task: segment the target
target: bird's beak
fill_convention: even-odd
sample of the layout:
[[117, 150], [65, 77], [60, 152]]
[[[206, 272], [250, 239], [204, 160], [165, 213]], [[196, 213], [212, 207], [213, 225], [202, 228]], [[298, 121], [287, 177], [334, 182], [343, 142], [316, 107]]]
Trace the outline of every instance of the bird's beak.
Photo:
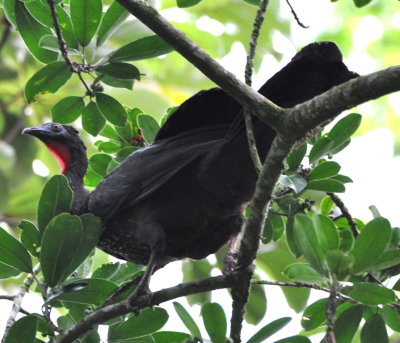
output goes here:
[[27, 128], [23, 129], [22, 134], [31, 135], [37, 137], [44, 133], [44, 129], [40, 126], [35, 127]]

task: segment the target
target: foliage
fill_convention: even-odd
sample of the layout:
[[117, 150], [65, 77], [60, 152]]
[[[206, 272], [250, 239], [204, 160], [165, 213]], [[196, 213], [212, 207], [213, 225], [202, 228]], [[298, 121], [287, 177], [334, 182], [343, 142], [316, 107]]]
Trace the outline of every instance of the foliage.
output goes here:
[[[116, 2], [96, 0], [55, 1], [62, 36], [68, 48], [61, 52], [49, 5], [45, 0], [0, 0], [5, 36], [13, 37], [0, 48], [0, 85], [4, 91], [0, 96], [0, 106], [4, 115], [0, 120], [2, 135], [0, 181], [0, 211], [5, 218], [24, 219], [15, 230], [0, 229], [0, 277], [7, 283], [20, 285], [27, 274], [36, 273], [35, 264], [42, 266], [32, 290], [41, 294], [44, 305], [43, 314], [31, 314], [18, 319], [9, 330], [5, 342], [48, 342], [101, 306], [119, 288], [142, 274], [142, 267], [130, 263], [108, 262], [106, 256], [93, 252], [102, 228], [99, 219], [89, 214], [78, 216], [69, 214], [73, 194], [62, 174], [54, 176], [46, 181], [29, 171], [33, 160], [40, 157], [55, 174], [55, 163], [25, 136], [7, 136], [8, 131], [22, 128], [28, 112], [33, 110], [32, 122], [42, 122], [50, 113], [53, 121], [68, 124], [80, 120], [84, 133], [97, 138], [90, 150], [89, 168], [84, 183], [90, 189], [131, 153], [152, 142], [161, 125], [172, 112], [170, 93], [175, 93], [172, 104], [177, 104], [187, 97], [186, 85], [190, 90], [211, 86], [208, 80], [198, 82], [199, 72], [188, 65], [161, 39], [135, 20], [130, 20], [128, 12]], [[328, 129], [319, 130], [291, 152], [275, 190], [275, 196], [264, 225], [261, 241], [274, 247], [272, 252], [260, 252], [257, 267], [276, 280], [288, 283], [283, 289], [289, 306], [304, 315], [301, 322], [304, 332], [277, 342], [309, 342], [314, 330], [326, 329], [328, 297], [308, 305], [309, 287], [337, 293], [334, 332], [337, 342], [352, 342], [358, 333], [362, 343], [388, 342], [387, 328], [400, 333], [398, 302], [395, 292], [400, 288], [397, 282], [393, 287], [382, 285], [400, 274], [400, 230], [378, 214], [368, 222], [352, 218], [336, 195], [346, 192], [346, 184], [353, 182], [349, 176], [340, 173], [341, 166], [333, 157], [347, 147], [362, 122], [360, 113], [349, 113]], [[201, 304], [202, 323], [179, 303], [174, 301], [174, 307], [185, 328], [180, 332], [162, 330], [171, 315], [161, 307], [143, 310], [139, 316], [128, 314], [107, 321], [109, 341], [170, 343], [208, 341], [222, 343], [229, 341], [225, 309], [210, 300], [210, 294], [195, 294], [188, 298], [190, 304]], [[223, 24], [233, 23], [239, 29], [231, 34], [215, 37], [194, 27], [191, 19], [176, 25], [187, 32], [216, 57], [226, 56], [235, 41], [247, 44], [248, 34], [245, 29], [259, 0], [234, 1], [166, 0], [161, 2], [161, 9], [181, 8], [198, 20], [206, 14]], [[274, 30], [290, 35], [289, 25], [279, 19], [277, 6], [271, 2], [268, 26], [259, 43], [261, 47], [255, 61], [256, 67], [260, 66], [262, 53], [269, 51], [278, 56], [271, 43]], [[260, 324], [267, 311], [267, 297], [264, 287], [253, 284], [245, 318], [251, 324]], [[282, 317], [256, 328], [248, 343], [263, 342], [288, 324], [291, 318]], [[215, 265], [206, 260], [184, 266], [184, 281], [210, 276]], [[374, 6], [378, 15], [386, 5], [376, 0], [354, 0], [355, 7]], [[342, 0], [334, 5], [345, 6], [348, 16], [361, 16], [350, 1]], [[152, 92], [135, 85], [145, 78], [160, 85]], [[81, 342], [101, 342], [95, 326]], [[60, 309], [57, 324], [50, 321], [50, 311]], [[321, 33], [323, 38], [338, 38], [342, 33]], [[307, 285], [298, 290], [288, 289], [292, 281], [297, 286]], [[131, 287], [115, 300], [127, 299]], [[222, 258], [218, 253], [216, 265], [220, 267]], [[64, 59], [61, 53], [68, 53], [70, 61]], [[18, 32], [7, 32], [12, 25]], [[343, 46], [351, 44], [344, 37]]]

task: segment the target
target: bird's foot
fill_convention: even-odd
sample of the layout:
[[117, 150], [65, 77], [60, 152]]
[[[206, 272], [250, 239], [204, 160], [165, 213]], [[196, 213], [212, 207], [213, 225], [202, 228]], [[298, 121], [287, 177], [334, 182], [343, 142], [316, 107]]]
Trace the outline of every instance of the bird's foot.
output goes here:
[[136, 298], [143, 296], [148, 296], [148, 306], [151, 310], [153, 309], [152, 302], [153, 294], [149, 288], [148, 285], [139, 285], [134, 291], [128, 298], [128, 303], [131, 308], [131, 311], [137, 316], [139, 316], [141, 312], [141, 309], [134, 305], [131, 305], [135, 302]]
[[228, 251], [225, 256], [223, 262], [223, 267], [222, 271], [223, 275], [229, 275], [236, 271], [238, 266], [237, 265], [236, 259], [238, 254], [234, 251]]

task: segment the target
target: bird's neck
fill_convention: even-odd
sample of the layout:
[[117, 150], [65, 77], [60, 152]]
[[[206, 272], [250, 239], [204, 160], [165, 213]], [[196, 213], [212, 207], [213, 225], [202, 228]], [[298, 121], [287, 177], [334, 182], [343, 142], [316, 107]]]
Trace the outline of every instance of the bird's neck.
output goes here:
[[84, 178], [87, 168], [88, 163], [87, 159], [86, 154], [79, 156], [73, 156], [72, 161], [68, 168], [63, 173], [68, 180], [69, 184], [72, 189], [74, 194], [72, 206], [72, 214], [81, 214], [85, 212], [87, 197], [89, 193], [84, 186]]

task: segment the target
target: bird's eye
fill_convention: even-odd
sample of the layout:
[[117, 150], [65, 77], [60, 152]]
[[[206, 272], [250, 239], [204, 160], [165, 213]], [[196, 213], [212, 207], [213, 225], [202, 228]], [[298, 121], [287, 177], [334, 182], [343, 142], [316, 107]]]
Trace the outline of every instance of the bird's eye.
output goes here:
[[59, 132], [61, 130], [62, 126], [58, 124], [53, 124], [52, 127], [52, 131], [57, 132]]

